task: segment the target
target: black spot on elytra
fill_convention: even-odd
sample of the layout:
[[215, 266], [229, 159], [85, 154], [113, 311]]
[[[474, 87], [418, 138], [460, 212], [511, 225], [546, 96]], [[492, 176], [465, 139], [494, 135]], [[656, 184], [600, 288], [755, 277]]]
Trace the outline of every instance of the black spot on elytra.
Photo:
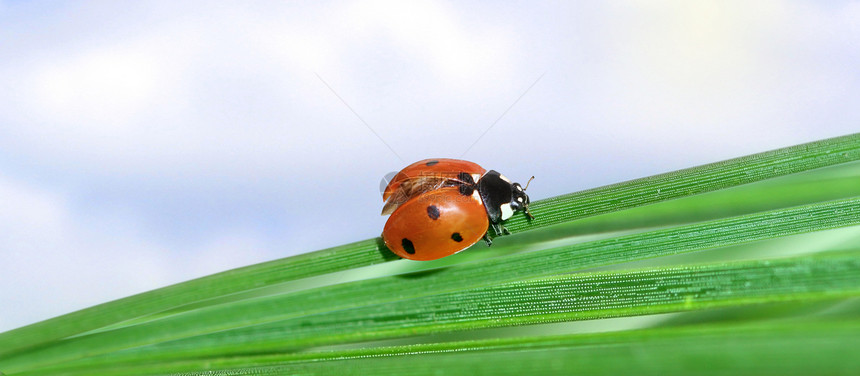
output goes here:
[[434, 205], [431, 205], [427, 207], [427, 211], [428, 215], [431, 219], [436, 220], [440, 217], [440, 212], [438, 208]]
[[465, 196], [471, 196], [473, 193], [475, 188], [472, 186], [464, 185], [460, 185], [459, 188], [459, 193]]
[[471, 196], [475, 189], [476, 185], [471, 175], [465, 172], [460, 172], [457, 177], [459, 186], [459, 191], [461, 195], [467, 196]]
[[437, 160], [431, 160], [433, 161], [429, 161], [424, 165], [428, 166], [432, 166], [439, 163], [439, 161]]
[[409, 239], [405, 238], [403, 238], [401, 244], [407, 254], [415, 254], [415, 249], [413, 244]]
[[458, 175], [458, 179], [465, 183], [470, 185], [474, 184], [474, 181], [471, 175], [471, 174], [464, 172], [460, 172]]
[[456, 232], [451, 235], [452, 240], [453, 240], [456, 242], [461, 242], [463, 239], [460, 233]]

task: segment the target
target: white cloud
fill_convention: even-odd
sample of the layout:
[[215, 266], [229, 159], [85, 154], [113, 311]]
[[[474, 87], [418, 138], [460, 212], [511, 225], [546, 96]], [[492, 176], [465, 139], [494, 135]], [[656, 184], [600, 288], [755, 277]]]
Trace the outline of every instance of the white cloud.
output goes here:
[[506, 70], [509, 66], [511, 42], [514, 37], [505, 28], [480, 22], [480, 25], [470, 25], [468, 20], [461, 18], [461, 12], [443, 3], [431, 1], [414, 1], [408, 2], [384, 0], [358, 1], [344, 8], [341, 15], [347, 27], [352, 29], [372, 43], [392, 41], [408, 56], [411, 64], [426, 64], [435, 78], [451, 84], [464, 81], [473, 82], [476, 77], [483, 77], [489, 68], [504, 75], [511, 72]]
[[3, 261], [0, 266], [0, 304], [6, 307], [27, 307], [27, 309], [5, 309], [0, 315], [0, 331], [17, 326], [102, 302], [109, 298], [118, 298], [133, 292], [152, 288], [164, 283], [165, 258], [153, 257], [164, 250], [150, 245], [133, 242], [114, 242], [109, 234], [99, 234], [92, 229], [82, 228], [78, 225], [64, 198], [33, 186], [0, 176], [0, 228], [4, 229], [0, 241]]
[[260, 236], [251, 232], [227, 230], [207, 243], [185, 246], [167, 246], [146, 238], [135, 225], [114, 217], [95, 218], [75, 210], [64, 197], [4, 176], [0, 176], [0, 257], [0, 306], [7, 307], [0, 314], [0, 332], [93, 305], [189, 279], [264, 260], [265, 255], [271, 253], [260, 240]]
[[[149, 10], [162, 18], [156, 26], [101, 36], [96, 42], [67, 45], [46, 40], [41, 47], [55, 50], [44, 60], [34, 51], [24, 51], [0, 68], [12, 88], [0, 106], [0, 114], [13, 129], [0, 144], [49, 165], [71, 170], [85, 166], [90, 171], [145, 180], [147, 184], [166, 183], [197, 173], [254, 178], [254, 171], [277, 169], [294, 173], [302, 171], [289, 162], [324, 153], [357, 153], [383, 146], [313, 74], [319, 73], [393, 143], [407, 130], [432, 122], [447, 134], [461, 129], [468, 107], [454, 102], [496, 96], [507, 102], [511, 96], [487, 88], [521, 88], [523, 80], [509, 80], [511, 34], [498, 27], [467, 26], [454, 10], [436, 3], [358, 2], [344, 9], [323, 7], [291, 12], [292, 8], [263, 10], [236, 6], [215, 7], [193, 15], [158, 14], [172, 9]], [[392, 82], [392, 90], [377, 96], [367, 92], [380, 82]], [[405, 74], [417, 79], [406, 89], [395, 82]], [[504, 102], [479, 115], [480, 121], [492, 118]], [[400, 91], [407, 90], [416, 100], [408, 104]], [[322, 128], [328, 133], [328, 142], [319, 142]], [[439, 111], [453, 103], [456, 111]], [[368, 58], [371, 66], [355, 59]], [[81, 19], [83, 25], [98, 21]], [[405, 67], [410, 71], [394, 73]]]
[[[76, 119], [75, 124], [81, 125], [110, 123], [117, 127], [121, 127], [151, 104], [163, 75], [156, 63], [156, 56], [138, 51], [124, 51], [113, 48], [85, 54], [46, 66], [36, 73], [35, 97], [42, 99], [34, 105], [39, 106], [43, 115], [48, 115], [50, 120], [63, 119]], [[101, 127], [91, 131], [102, 132], [108, 129]]]
[[[596, 55], [593, 66], [584, 69], [599, 72], [601, 79], [586, 89], [593, 95], [583, 99], [594, 106], [583, 113], [604, 115], [595, 131], [606, 134], [610, 128], [621, 138], [640, 141], [637, 152], [662, 154], [666, 158], [666, 147], [688, 154], [701, 153], [701, 145], [708, 140], [731, 147], [743, 145], [742, 153], [785, 145], [842, 133], [848, 125], [822, 119], [822, 112], [843, 111], [838, 103], [858, 92], [856, 76], [845, 64], [858, 63], [858, 54], [849, 51], [860, 39], [851, 31], [844, 6], [804, 3], [774, 2], [751, 3], [706, 1], [690, 2], [679, 1], [649, 2], [632, 1], [612, 4], [594, 16]], [[727, 149], [727, 157], [739, 152]], [[663, 145], [648, 150], [649, 145]], [[857, 116], [848, 112], [842, 116]]]

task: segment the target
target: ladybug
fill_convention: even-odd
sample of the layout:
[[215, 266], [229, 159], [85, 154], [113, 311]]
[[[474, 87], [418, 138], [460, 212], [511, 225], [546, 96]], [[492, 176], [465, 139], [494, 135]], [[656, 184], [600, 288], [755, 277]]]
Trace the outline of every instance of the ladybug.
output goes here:
[[383, 192], [384, 205], [382, 215], [391, 214], [385, 225], [382, 236], [389, 249], [402, 258], [424, 261], [438, 259], [464, 250], [483, 238], [489, 246], [492, 242], [487, 230], [492, 227], [496, 234], [510, 233], [501, 225], [503, 221], [509, 219], [518, 211], [524, 211], [530, 218], [529, 199], [520, 183], [514, 183], [495, 170], [486, 170], [474, 162], [452, 159], [427, 159], [409, 165], [394, 176]]

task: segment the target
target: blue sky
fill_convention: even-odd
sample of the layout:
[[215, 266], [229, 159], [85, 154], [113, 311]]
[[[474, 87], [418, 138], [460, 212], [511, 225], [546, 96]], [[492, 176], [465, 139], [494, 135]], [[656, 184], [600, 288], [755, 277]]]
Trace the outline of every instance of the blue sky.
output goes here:
[[0, 0], [0, 304], [0, 332], [98, 303], [223, 270], [377, 236], [383, 227], [379, 182], [384, 174], [428, 157], [466, 158], [522, 181], [535, 174], [529, 193], [537, 199], [860, 130], [860, 2], [623, 1], [559, 3], [394, 1], [292, 2], [25, 2]]

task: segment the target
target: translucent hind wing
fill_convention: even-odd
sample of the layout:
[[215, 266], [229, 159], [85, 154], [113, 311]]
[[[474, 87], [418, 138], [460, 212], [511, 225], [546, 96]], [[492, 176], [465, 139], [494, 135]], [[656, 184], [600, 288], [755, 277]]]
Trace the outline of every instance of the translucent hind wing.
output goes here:
[[479, 165], [472, 162], [462, 160], [441, 158], [427, 159], [416, 162], [406, 167], [396, 174], [388, 184], [383, 193], [383, 201], [387, 201], [400, 187], [406, 181], [417, 179], [421, 180], [434, 177], [438, 179], [448, 180], [446, 179], [456, 180], [459, 174], [462, 173], [483, 175], [486, 170]]

